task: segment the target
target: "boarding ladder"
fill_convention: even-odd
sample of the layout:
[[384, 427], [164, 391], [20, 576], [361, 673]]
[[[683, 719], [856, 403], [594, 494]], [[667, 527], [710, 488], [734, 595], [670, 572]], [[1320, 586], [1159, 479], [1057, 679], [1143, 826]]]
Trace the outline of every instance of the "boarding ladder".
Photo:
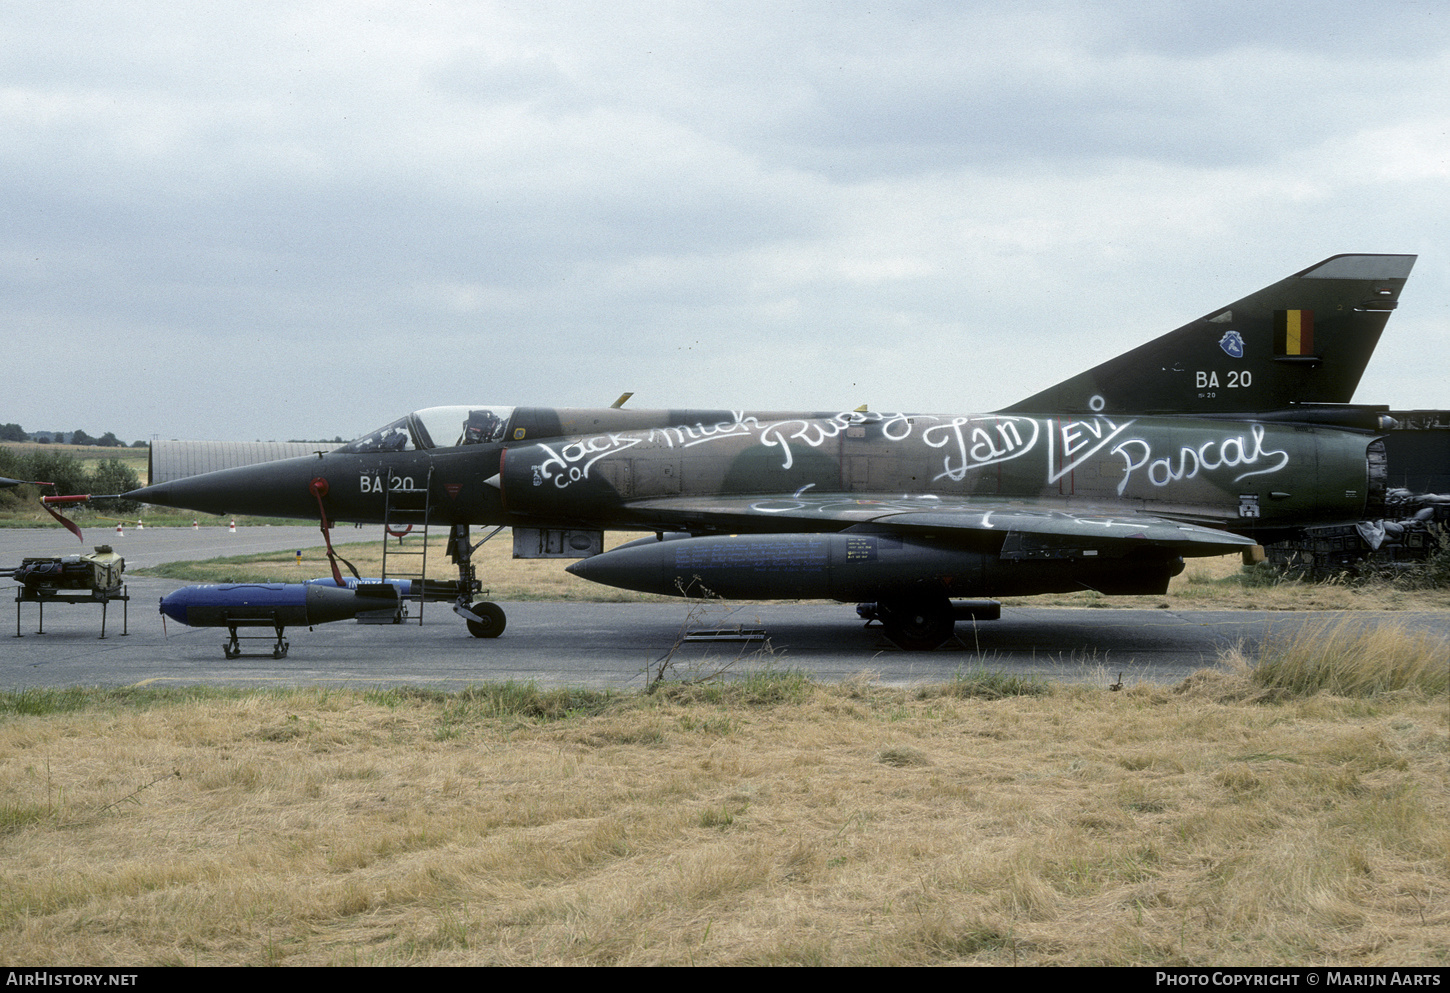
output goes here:
[[427, 568], [428, 538], [431, 519], [431, 483], [434, 469], [430, 466], [422, 489], [394, 489], [391, 478], [385, 493], [382, 580], [405, 579], [413, 581], [411, 595], [403, 599], [417, 601], [417, 622], [422, 625], [425, 599], [424, 590]]

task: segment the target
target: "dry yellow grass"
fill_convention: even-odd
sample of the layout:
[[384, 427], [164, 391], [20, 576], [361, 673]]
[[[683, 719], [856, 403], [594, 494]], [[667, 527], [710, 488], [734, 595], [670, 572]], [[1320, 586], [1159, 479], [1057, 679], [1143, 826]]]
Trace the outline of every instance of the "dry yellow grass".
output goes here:
[[1429, 696], [1444, 696], [1450, 689], [1450, 642], [1429, 630], [1412, 630], [1402, 625], [1384, 624], [1368, 628], [1342, 618], [1305, 623], [1297, 633], [1270, 643], [1263, 650], [1253, 670], [1254, 681], [1276, 693], [1303, 697], [1320, 691], [1351, 696], [1368, 696], [1411, 689]]
[[110, 697], [40, 717], [10, 712], [0, 723], [0, 961], [29, 964], [1014, 964], [1440, 964], [1450, 961], [1450, 761], [1446, 699], [1407, 691], [1353, 699], [1319, 694], [1271, 703], [1244, 670], [1201, 674], [1179, 688], [1054, 687], [1042, 695], [974, 699], [972, 681], [897, 691], [863, 678], [824, 687], [778, 672], [731, 687], [670, 687], [652, 695], [534, 694], [517, 687], [448, 696], [417, 691], [214, 694], [198, 699]]

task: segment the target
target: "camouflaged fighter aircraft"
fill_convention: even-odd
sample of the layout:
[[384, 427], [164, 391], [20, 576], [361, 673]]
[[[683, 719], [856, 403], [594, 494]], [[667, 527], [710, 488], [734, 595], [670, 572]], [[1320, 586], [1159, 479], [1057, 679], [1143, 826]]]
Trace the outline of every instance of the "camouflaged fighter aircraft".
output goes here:
[[[957, 598], [1091, 590], [1117, 594], [1162, 594], [1185, 558], [1247, 550], [1313, 523], [1358, 521], [1383, 516], [1385, 408], [1348, 404], [1414, 262], [1415, 255], [1336, 255], [1008, 408], [979, 415], [693, 410], [566, 409], [472, 405], [419, 409], [330, 453], [199, 475], [133, 491], [126, 498], [216, 513], [243, 513], [395, 525], [428, 522], [451, 526], [450, 551], [459, 569], [455, 608], [477, 637], [496, 636], [506, 621], [497, 605], [477, 601], [469, 525], [513, 527], [516, 557], [579, 557], [568, 570], [592, 581], [648, 592], [733, 598], [824, 598], [861, 603], [903, 649], [934, 649], [952, 637]], [[655, 533], [603, 553], [604, 529]]]

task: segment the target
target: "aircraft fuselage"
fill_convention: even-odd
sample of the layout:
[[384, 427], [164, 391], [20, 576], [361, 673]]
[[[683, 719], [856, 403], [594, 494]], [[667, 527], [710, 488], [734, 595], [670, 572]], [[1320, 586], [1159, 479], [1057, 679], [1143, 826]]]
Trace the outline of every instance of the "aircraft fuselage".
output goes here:
[[[837, 531], [905, 502], [919, 512], [923, 501], [981, 502], [985, 514], [1017, 500], [1036, 509], [1149, 514], [1244, 533], [1327, 520], [1358, 520], [1372, 515], [1371, 432], [1305, 423], [1153, 416], [912, 415], [904, 414], [519, 409], [513, 412], [507, 441], [404, 451], [337, 452], [234, 469], [165, 483], [133, 494], [138, 499], [210, 512], [317, 518], [322, 509], [330, 521], [369, 523], [406, 520], [428, 506], [433, 523], [727, 532], [749, 517], [751, 531]], [[551, 436], [541, 424], [593, 429]]]

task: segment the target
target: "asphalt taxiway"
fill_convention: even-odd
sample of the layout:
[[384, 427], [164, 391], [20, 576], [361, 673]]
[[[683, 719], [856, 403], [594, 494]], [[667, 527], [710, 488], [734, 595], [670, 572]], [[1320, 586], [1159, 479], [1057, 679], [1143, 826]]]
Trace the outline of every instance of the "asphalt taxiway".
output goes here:
[[[1450, 615], [1443, 612], [1283, 612], [1004, 608], [1000, 621], [958, 624], [956, 642], [934, 653], [901, 652], [855, 617], [853, 606], [821, 604], [736, 604], [504, 603], [508, 629], [497, 639], [473, 639], [447, 604], [431, 603], [402, 625], [368, 625], [348, 621], [287, 631], [291, 652], [280, 661], [270, 657], [270, 640], [243, 644], [261, 657], [223, 658], [224, 629], [162, 626], [156, 603], [185, 582], [127, 575], [129, 605], [114, 604], [109, 608], [105, 639], [100, 639], [100, 607], [51, 604], [44, 613], [44, 634], [37, 634], [37, 605], [21, 604], [19, 626], [0, 627], [0, 689], [42, 686], [172, 684], [385, 686], [403, 684], [453, 688], [484, 681], [533, 680], [543, 686], [642, 687], [646, 672], [668, 657], [679, 675], [766, 666], [797, 668], [820, 680], [839, 680], [867, 670], [888, 685], [940, 681], [982, 668], [1071, 682], [1177, 682], [1238, 644], [1251, 650], [1264, 639], [1340, 618], [1369, 625], [1386, 619], [1450, 635]], [[0, 530], [0, 565], [18, 565], [22, 557], [73, 554], [105, 542], [126, 558], [128, 571], [165, 562], [319, 546], [323, 538], [316, 527], [262, 527], [228, 532], [226, 528], [88, 532], [86, 544], [56, 529]], [[766, 640], [684, 641], [690, 631], [735, 628], [763, 630]], [[0, 595], [13, 602], [13, 584], [5, 584]]]

